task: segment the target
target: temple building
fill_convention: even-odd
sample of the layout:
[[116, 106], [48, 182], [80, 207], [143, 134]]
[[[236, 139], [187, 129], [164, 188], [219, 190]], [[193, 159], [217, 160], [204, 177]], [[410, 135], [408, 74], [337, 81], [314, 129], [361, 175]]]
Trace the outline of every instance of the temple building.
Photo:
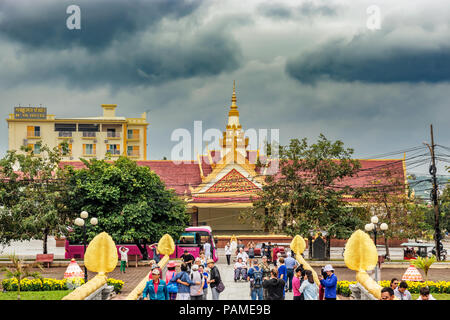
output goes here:
[[[265, 175], [278, 174], [271, 169], [256, 166], [256, 160], [259, 156], [259, 150], [248, 150], [249, 142], [244, 133], [240, 121], [235, 88], [234, 85], [228, 117], [223, 135], [220, 141], [220, 150], [207, 150], [206, 154], [198, 154], [196, 160], [179, 162], [168, 160], [137, 160], [137, 164], [141, 166], [147, 166], [163, 180], [168, 188], [174, 189], [177, 194], [187, 202], [192, 225], [209, 225], [218, 237], [225, 239], [231, 235], [268, 236], [264, 232], [257, 230], [252, 226], [239, 220], [240, 212], [252, 206], [251, 196], [263, 187]], [[360, 160], [362, 172], [340, 183], [354, 187], [366, 186], [375, 178], [369, 173], [378, 168], [389, 168], [395, 176], [406, 180], [406, 171], [404, 159], [379, 159], [375, 160]], [[346, 198], [350, 206], [357, 205], [358, 199]], [[69, 162], [75, 167], [84, 167], [82, 162]], [[279, 237], [275, 239], [281, 241], [284, 237]]]

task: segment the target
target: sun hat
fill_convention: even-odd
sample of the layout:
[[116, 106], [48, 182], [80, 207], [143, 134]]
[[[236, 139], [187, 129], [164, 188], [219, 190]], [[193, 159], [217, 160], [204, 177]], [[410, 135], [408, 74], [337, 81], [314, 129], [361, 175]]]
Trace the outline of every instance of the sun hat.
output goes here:
[[172, 262], [169, 262], [167, 266], [168, 268], [172, 268], [177, 266], [177, 263], [174, 261], [170, 261]]
[[152, 274], [159, 275], [160, 275], [160, 270], [157, 268], [156, 268], [152, 270]]
[[207, 264], [212, 263], [214, 263], [214, 260], [212, 259], [208, 259], [207, 262]]
[[198, 269], [198, 265], [194, 264], [191, 269], [194, 271], [197, 271]]
[[329, 264], [325, 266], [323, 270], [324, 272], [333, 271], [334, 271], [334, 269], [331, 264]]

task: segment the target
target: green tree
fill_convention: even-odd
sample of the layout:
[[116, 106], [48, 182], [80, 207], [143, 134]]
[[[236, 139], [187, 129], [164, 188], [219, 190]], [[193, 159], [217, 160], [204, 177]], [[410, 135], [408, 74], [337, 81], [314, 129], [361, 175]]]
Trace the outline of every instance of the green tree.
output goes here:
[[[186, 211], [186, 203], [178, 197], [173, 190], [168, 190], [158, 176], [147, 167], [138, 165], [133, 161], [125, 157], [120, 157], [117, 161], [113, 162], [92, 159], [91, 161], [82, 160], [87, 168], [76, 170], [70, 166], [66, 167], [69, 177], [69, 183], [72, 193], [67, 206], [78, 212], [85, 210], [92, 216], [98, 218], [98, 225], [88, 227], [87, 234], [88, 241], [98, 233], [104, 231], [110, 234], [116, 243], [133, 243], [137, 245], [145, 260], [148, 259], [147, 244], [157, 242], [166, 232], [176, 239], [188, 224], [190, 219]], [[71, 241], [81, 242], [82, 237], [81, 228], [75, 228], [75, 234], [71, 235]]]
[[[288, 146], [277, 146], [279, 151], [279, 170], [277, 174], [265, 176], [265, 184], [262, 189], [253, 200], [253, 207], [242, 212], [241, 219], [252, 223], [267, 231], [284, 233], [292, 236], [299, 234], [308, 238], [310, 244], [312, 239], [311, 234], [320, 231], [327, 231], [327, 256], [330, 257], [330, 241], [332, 237], [341, 238], [347, 238], [362, 223], [358, 215], [344, 200], [344, 196], [352, 193], [351, 187], [341, 184], [345, 178], [356, 174], [360, 167], [359, 161], [352, 159], [353, 149], [349, 148], [345, 149], [342, 141], [330, 142], [322, 133], [316, 143], [308, 145], [306, 138], [301, 140], [292, 139]], [[268, 151], [272, 152], [273, 148], [268, 147]]]
[[47, 240], [49, 235], [65, 235], [67, 223], [71, 220], [73, 214], [64, 204], [68, 194], [66, 187], [64, 171], [59, 168], [61, 156], [69, 151], [67, 143], [63, 143], [60, 147], [50, 148], [43, 146], [38, 142], [40, 149], [40, 154], [36, 154], [28, 147], [21, 147], [22, 152], [14, 151], [8, 151], [5, 157], [0, 160], [0, 242], [7, 245], [12, 241], [20, 240], [43, 239], [43, 254], [47, 253]]
[[405, 183], [403, 176], [396, 175], [393, 169], [386, 167], [372, 173], [374, 177], [369, 186], [364, 187], [360, 189], [363, 206], [367, 209], [365, 221], [369, 224], [371, 215], [377, 215], [381, 222], [388, 223], [388, 230], [383, 232], [385, 247], [387, 256], [390, 256], [389, 249], [389, 239], [396, 238], [406, 238], [415, 239], [427, 237], [427, 227], [425, 219], [426, 213], [429, 210], [424, 202], [420, 199], [413, 197], [411, 191]]

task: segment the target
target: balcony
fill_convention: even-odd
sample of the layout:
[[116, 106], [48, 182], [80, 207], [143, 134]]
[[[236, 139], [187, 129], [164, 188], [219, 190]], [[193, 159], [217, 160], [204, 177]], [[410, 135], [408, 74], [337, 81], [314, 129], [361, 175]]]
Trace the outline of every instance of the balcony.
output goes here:
[[131, 157], [139, 157], [140, 155], [139, 151], [138, 150], [134, 150], [132, 151], [128, 150], [127, 155]]
[[72, 132], [70, 131], [58, 131], [58, 137], [61, 138], [71, 138], [72, 136]]
[[83, 132], [82, 137], [85, 138], [96, 138], [96, 132], [84, 131]]
[[120, 139], [120, 132], [107, 132], [107, 138], [112, 139]]
[[120, 156], [120, 150], [108, 150], [107, 153], [108, 155], [115, 156]]

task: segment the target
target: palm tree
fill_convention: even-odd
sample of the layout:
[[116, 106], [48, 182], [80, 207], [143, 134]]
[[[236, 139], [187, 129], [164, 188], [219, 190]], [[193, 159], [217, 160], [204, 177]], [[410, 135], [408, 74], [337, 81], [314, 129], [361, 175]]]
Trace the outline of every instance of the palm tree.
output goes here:
[[425, 274], [425, 281], [428, 281], [428, 272], [431, 266], [435, 261], [436, 263], [436, 255], [435, 257], [434, 255], [429, 258], [427, 258], [429, 257], [423, 258], [419, 256], [416, 260], [412, 260], [411, 262], [415, 267], [423, 270]]
[[5, 271], [4, 276], [9, 279], [16, 279], [18, 282], [18, 293], [17, 300], [21, 300], [20, 291], [20, 286], [21, 280], [30, 277], [37, 278], [42, 281], [42, 277], [40, 273], [31, 271], [32, 268], [37, 267], [43, 271], [43, 269], [41, 265], [37, 263], [25, 264], [23, 260], [19, 259], [15, 254], [8, 256], [13, 266], [11, 268], [5, 267], [1, 268], [1, 271]]

